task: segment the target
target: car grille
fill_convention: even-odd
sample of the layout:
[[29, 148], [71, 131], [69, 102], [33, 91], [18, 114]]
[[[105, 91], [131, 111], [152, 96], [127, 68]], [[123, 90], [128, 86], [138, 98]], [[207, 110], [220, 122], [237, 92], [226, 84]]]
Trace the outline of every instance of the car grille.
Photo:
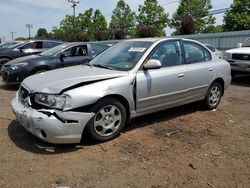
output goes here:
[[250, 54], [232, 54], [232, 59], [239, 60], [250, 60]]
[[20, 86], [18, 93], [19, 100], [22, 102], [24, 102], [27, 97], [28, 97], [29, 93], [29, 91], [22, 86]]
[[9, 67], [10, 67], [10, 65], [4, 64], [3, 67], [6, 67], [4, 68]]

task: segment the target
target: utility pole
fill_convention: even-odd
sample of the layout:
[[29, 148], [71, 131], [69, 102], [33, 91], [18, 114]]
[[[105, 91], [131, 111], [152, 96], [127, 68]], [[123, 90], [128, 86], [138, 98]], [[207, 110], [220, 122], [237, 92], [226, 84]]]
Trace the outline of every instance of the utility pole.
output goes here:
[[72, 6], [71, 6], [73, 9], [73, 30], [75, 27], [75, 9], [77, 5], [78, 4], [81, 2], [73, 0], [68, 0], [69, 3], [72, 3]]
[[31, 32], [30, 32], [32, 27], [34, 26], [31, 24], [26, 24], [26, 28], [28, 28], [29, 34], [29, 38], [31, 38]]
[[13, 42], [14, 40], [14, 33], [16, 33], [12, 31], [8, 32], [11, 33], [12, 39]]

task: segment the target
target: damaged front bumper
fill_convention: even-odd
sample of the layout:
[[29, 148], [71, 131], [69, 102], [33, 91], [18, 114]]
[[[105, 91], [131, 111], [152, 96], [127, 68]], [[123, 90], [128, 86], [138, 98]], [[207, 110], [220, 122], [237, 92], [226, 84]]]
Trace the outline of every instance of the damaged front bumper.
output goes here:
[[64, 112], [56, 110], [51, 110], [45, 109], [37, 110], [25, 105], [18, 101], [17, 97], [11, 101], [11, 105], [14, 112], [16, 116], [18, 122], [28, 131], [39, 138], [47, 142], [54, 143], [62, 144], [75, 143], [80, 143], [83, 131], [86, 125], [91, 119], [94, 115], [94, 113], [71, 112], [71, 111]]

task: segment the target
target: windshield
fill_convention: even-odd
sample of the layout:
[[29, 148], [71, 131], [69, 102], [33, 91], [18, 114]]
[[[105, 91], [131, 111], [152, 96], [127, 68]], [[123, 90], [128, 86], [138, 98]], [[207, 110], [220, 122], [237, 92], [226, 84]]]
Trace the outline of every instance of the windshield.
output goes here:
[[250, 38], [241, 46], [244, 47], [250, 47]]
[[49, 49], [45, 51], [40, 54], [42, 56], [50, 56], [55, 54], [60, 51], [66, 47], [68, 47], [64, 44], [60, 45], [59, 45], [55, 47]]
[[24, 42], [14, 42], [12, 43], [7, 43], [2, 45], [1, 48], [14, 48], [19, 46]]
[[152, 43], [153, 42], [137, 41], [125, 41], [127, 42], [122, 42], [115, 45], [109, 48], [100, 54], [91, 61], [90, 64], [94, 66], [105, 67], [111, 68], [116, 70], [120, 70], [127, 71], [132, 69], [136, 64]]
[[1, 43], [0, 48], [10, 48], [19, 42], [9, 42], [7, 43], [2, 44]]

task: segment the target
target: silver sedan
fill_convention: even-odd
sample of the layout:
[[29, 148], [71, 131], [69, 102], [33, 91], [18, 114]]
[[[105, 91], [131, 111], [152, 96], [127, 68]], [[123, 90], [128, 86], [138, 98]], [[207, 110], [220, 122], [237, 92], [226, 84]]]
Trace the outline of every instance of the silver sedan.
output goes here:
[[90, 63], [41, 73], [27, 78], [23, 81], [15, 97], [12, 102], [12, 108], [17, 118], [18, 122], [22, 125], [30, 132], [45, 141], [53, 143], [80, 143], [84, 131], [92, 138], [97, 141], [101, 142], [116, 138], [129, 120], [132, 118], [196, 101], [203, 101], [204, 105], [209, 109], [213, 109], [217, 107], [225, 90], [229, 85], [231, 80], [230, 70], [230, 66], [227, 62], [213, 54], [210, 50], [200, 43], [192, 40], [182, 39], [136, 39], [124, 41], [117, 44], [108, 49], [93, 59]]

